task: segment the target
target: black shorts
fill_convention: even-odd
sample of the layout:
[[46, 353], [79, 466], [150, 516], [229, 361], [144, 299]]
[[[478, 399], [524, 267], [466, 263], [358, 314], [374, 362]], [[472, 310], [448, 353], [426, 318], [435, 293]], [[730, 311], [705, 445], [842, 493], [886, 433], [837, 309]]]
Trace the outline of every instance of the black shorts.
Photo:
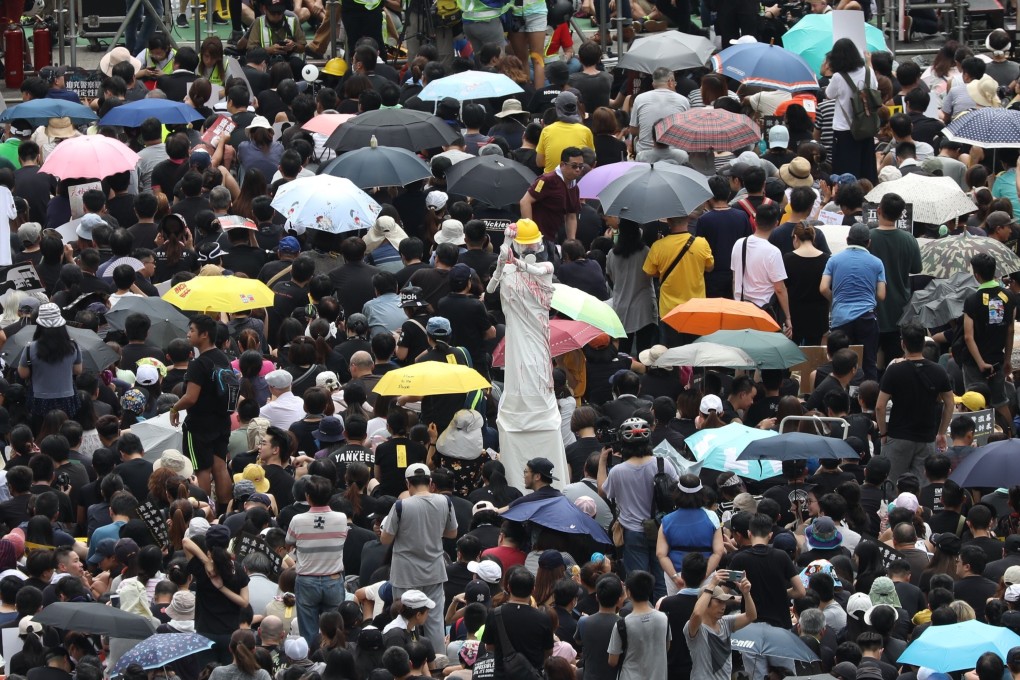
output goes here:
[[182, 425], [183, 440], [182, 445], [183, 453], [191, 462], [196, 471], [202, 471], [212, 469], [214, 456], [226, 460], [230, 431], [228, 427], [224, 432], [218, 429], [197, 427], [185, 421]]

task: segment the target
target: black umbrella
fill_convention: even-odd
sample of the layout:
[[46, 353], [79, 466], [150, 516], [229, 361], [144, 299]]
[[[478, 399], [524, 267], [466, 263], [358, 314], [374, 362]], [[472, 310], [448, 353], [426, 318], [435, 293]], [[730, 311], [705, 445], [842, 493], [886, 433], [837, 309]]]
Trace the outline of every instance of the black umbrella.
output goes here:
[[535, 173], [519, 162], [497, 155], [488, 155], [465, 160], [455, 165], [447, 171], [447, 189], [451, 193], [468, 197], [497, 208], [518, 203], [536, 177]]
[[[71, 338], [81, 350], [84, 369], [97, 374], [119, 359], [116, 352], [106, 345], [104, 341], [92, 330], [77, 328], [68, 325], [67, 329]], [[2, 354], [9, 364], [19, 359], [24, 349], [32, 340], [36, 329], [36, 325], [26, 325], [11, 336], [4, 345]]]
[[141, 313], [149, 317], [151, 323], [148, 340], [157, 347], [165, 348], [171, 340], [186, 337], [190, 320], [170, 303], [158, 298], [128, 296], [121, 298], [114, 307], [106, 315], [106, 319], [112, 329], [123, 330], [127, 317], [134, 313]]
[[858, 457], [855, 451], [842, 439], [800, 432], [790, 432], [765, 439], [753, 441], [737, 456], [737, 460], [803, 460], [814, 458], [844, 459]]
[[326, 142], [326, 146], [337, 151], [347, 151], [369, 147], [374, 135], [379, 146], [398, 147], [414, 152], [424, 149], [437, 148], [448, 145], [460, 136], [440, 118], [432, 114], [408, 109], [384, 109], [367, 112], [359, 115], [337, 128]]
[[344, 153], [321, 168], [318, 173], [350, 179], [358, 188], [367, 189], [378, 187], [405, 186], [415, 181], [431, 177], [431, 171], [428, 165], [414, 153], [403, 148], [372, 145], [368, 147]]
[[34, 617], [34, 621], [66, 631], [74, 631], [89, 634], [105, 634], [112, 637], [128, 639], [145, 639], [154, 634], [155, 629], [150, 620], [138, 615], [99, 603], [55, 602], [45, 607], [39, 614]]

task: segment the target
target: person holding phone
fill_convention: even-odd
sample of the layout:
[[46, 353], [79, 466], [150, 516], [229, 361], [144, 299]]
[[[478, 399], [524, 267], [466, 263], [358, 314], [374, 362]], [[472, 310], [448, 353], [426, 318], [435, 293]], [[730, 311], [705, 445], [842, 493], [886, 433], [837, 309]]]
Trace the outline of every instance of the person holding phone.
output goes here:
[[675, 595], [682, 587], [681, 566], [685, 555], [691, 552], [699, 552], [707, 559], [707, 572], [715, 571], [725, 550], [718, 516], [706, 507], [704, 490], [700, 480], [696, 475], [687, 474], [679, 478], [677, 500], [678, 508], [664, 517], [658, 532], [656, 555], [665, 575], [667, 595]]

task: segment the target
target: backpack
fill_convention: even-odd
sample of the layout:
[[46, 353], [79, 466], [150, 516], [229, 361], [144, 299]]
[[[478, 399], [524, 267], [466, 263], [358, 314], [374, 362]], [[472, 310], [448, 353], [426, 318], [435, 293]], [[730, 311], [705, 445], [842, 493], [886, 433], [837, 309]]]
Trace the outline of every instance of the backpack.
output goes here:
[[[741, 209], [748, 215], [753, 231], [757, 231], [756, 209], [750, 201], [745, 197], [737, 201], [737, 206]], [[764, 197], [760, 205], [766, 205], [773, 204], [774, 200]]]
[[226, 401], [227, 412], [232, 413], [235, 411], [238, 403], [240, 387], [240, 382], [239, 375], [233, 368], [229, 367], [215, 367], [212, 372], [212, 379], [217, 391], [217, 394]]
[[676, 500], [679, 493], [678, 483], [665, 472], [665, 458], [656, 455], [657, 471], [652, 480], [652, 495], [651, 514], [650, 518], [642, 520], [642, 528], [648, 541], [653, 544], [657, 541], [658, 529], [664, 516], [677, 508]]
[[850, 104], [851, 108], [850, 112], [845, 112], [850, 122], [850, 131], [854, 139], [860, 141], [873, 139], [880, 129], [881, 125], [878, 111], [883, 105], [881, 93], [871, 84], [871, 72], [865, 69], [863, 88], [858, 88], [846, 72], [839, 73], [850, 88], [851, 92]]

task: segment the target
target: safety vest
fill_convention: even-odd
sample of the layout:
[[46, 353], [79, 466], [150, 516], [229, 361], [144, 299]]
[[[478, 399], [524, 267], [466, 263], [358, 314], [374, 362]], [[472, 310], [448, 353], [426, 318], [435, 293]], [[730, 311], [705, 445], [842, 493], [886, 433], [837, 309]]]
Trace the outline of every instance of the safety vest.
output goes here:
[[[261, 21], [261, 28], [262, 46], [267, 47], [275, 43], [272, 37], [272, 27], [270, 27], [264, 16], [259, 18]], [[290, 38], [293, 39], [297, 19], [293, 16], [286, 16], [286, 25]]]
[[377, 8], [381, 5], [381, 0], [353, 0], [354, 3], [361, 5], [365, 8], [366, 11], [371, 11]]
[[145, 64], [146, 68], [154, 68], [168, 75], [172, 73], [174, 69], [174, 59], [176, 55], [176, 51], [171, 47], [165, 62], [165, 63], [162, 67], [153, 59], [149, 50], [145, 49]]

